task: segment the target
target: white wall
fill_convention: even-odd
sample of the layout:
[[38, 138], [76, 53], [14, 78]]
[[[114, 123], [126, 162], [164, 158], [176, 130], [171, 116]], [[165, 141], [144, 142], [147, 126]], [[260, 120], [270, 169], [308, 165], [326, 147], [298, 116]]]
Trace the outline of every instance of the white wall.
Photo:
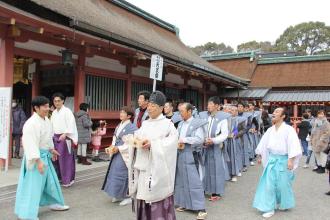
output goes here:
[[140, 76], [141, 77], [145, 77], [149, 78], [149, 76], [150, 68], [141, 66], [137, 66], [137, 67], [132, 68], [132, 75]]
[[210, 91], [212, 91], [217, 92], [218, 90], [217, 91], [217, 86], [215, 84], [211, 83], [210, 86]]
[[172, 74], [173, 73], [168, 73], [165, 77], [165, 81], [168, 82], [174, 83], [177, 84], [182, 84], [183, 86], [184, 82], [184, 78], [183, 80], [180, 75]]
[[190, 79], [188, 82], [188, 85], [200, 88], [204, 87], [203, 86], [202, 82], [199, 80], [194, 79]]
[[116, 72], [125, 73], [126, 71], [126, 66], [121, 64], [120, 62], [116, 60], [103, 57], [99, 56], [96, 56], [92, 57], [87, 57], [86, 60], [86, 66], [91, 67], [107, 70], [116, 71]]
[[58, 62], [54, 61], [45, 60], [41, 60], [40, 63], [41, 66], [46, 65], [54, 64], [58, 64]]

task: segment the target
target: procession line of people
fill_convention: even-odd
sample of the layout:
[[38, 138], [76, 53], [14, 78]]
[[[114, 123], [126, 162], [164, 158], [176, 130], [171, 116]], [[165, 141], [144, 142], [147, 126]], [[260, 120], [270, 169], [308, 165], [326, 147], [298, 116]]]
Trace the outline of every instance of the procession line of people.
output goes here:
[[[196, 212], [196, 219], [205, 219], [208, 214], [205, 207], [205, 194], [209, 196], [207, 200], [215, 202], [224, 197], [226, 181], [236, 182], [238, 176], [247, 171], [248, 166], [254, 165], [255, 157], [254, 151], [257, 147], [260, 137], [260, 125], [261, 113], [255, 110], [253, 105], [248, 106], [241, 104], [237, 106], [225, 105], [223, 110], [220, 110], [221, 103], [219, 97], [211, 97], [208, 101], [207, 111], [196, 114], [193, 104], [183, 102], [179, 103], [177, 112], [173, 112], [173, 102], [167, 101], [164, 94], [158, 91], [151, 93], [143, 91], [138, 94], [139, 108], [135, 110], [135, 114], [127, 107], [123, 107], [120, 112], [120, 122], [115, 131], [112, 145], [105, 150], [111, 157], [106, 177], [102, 189], [111, 197], [113, 202], [121, 201], [120, 205], [130, 204], [129, 197], [133, 198], [137, 219], [155, 219], [160, 216], [166, 219], [175, 219], [175, 211], [180, 212], [188, 210]], [[135, 116], [132, 124], [131, 121], [133, 116]]]
[[[205, 205], [205, 194], [210, 202], [216, 202], [224, 197], [226, 181], [237, 182], [242, 173], [247, 172], [249, 165], [254, 165], [256, 158], [262, 159], [265, 169], [259, 182], [253, 206], [264, 213], [264, 217], [273, 216], [275, 208], [288, 209], [294, 206], [293, 192], [291, 186], [294, 174], [292, 172], [296, 167], [301, 154], [299, 139], [292, 127], [283, 123], [287, 112], [282, 108], [275, 109], [272, 125], [266, 132], [261, 132], [261, 111], [255, 110], [253, 104], [224, 105], [222, 109], [219, 97], [215, 96], [208, 100], [207, 111], [197, 113], [196, 109], [191, 103], [181, 102], [178, 107], [178, 112], [173, 112], [173, 105], [160, 90], [151, 93], [143, 91], [138, 94], [139, 108], [134, 111], [129, 107], [125, 106], [121, 108], [119, 117], [121, 121], [116, 128], [111, 146], [105, 149], [111, 158], [102, 188], [115, 202], [121, 201], [119, 205], [127, 205], [133, 202], [132, 206], [138, 220], [154, 220], [160, 218], [167, 220], [176, 219], [175, 212], [190, 210], [196, 213], [196, 219], [206, 219], [208, 214]], [[75, 161], [72, 145], [78, 145], [78, 163], [88, 164], [86, 157], [86, 144], [92, 141], [90, 130], [92, 126], [95, 134], [101, 136], [102, 130], [99, 126], [95, 129], [88, 115], [88, 104], [82, 103], [79, 110], [75, 115], [65, 106], [63, 94], [54, 94], [53, 100], [56, 109], [48, 121], [49, 101], [46, 97], [36, 97], [31, 103], [35, 112], [23, 128], [23, 146], [25, 151], [17, 193], [15, 212], [20, 218], [37, 219], [39, 206], [49, 205], [56, 210], [66, 210], [70, 208], [65, 205], [60, 185], [68, 187], [74, 183], [75, 173]], [[97, 158], [100, 142], [99, 138], [94, 143], [93, 155]], [[27, 198], [29, 206], [24, 205]], [[262, 139], [260, 133], [265, 133]]]

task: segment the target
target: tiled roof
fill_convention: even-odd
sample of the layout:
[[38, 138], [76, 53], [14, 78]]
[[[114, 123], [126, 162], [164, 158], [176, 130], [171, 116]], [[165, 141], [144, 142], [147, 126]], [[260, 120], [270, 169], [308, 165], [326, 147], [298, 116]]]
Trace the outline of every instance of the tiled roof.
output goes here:
[[256, 62], [249, 62], [251, 61], [247, 58], [241, 58], [239, 59], [230, 59], [218, 60], [210, 61], [210, 63], [225, 71], [235, 75], [246, 79], [250, 79], [255, 68], [257, 64]]
[[254, 73], [249, 86], [254, 87], [267, 87], [271, 88], [278, 87], [315, 87], [330, 86], [330, 61], [314, 61], [312, 62], [306, 62], [284, 63], [278, 63], [263, 65], [258, 65]]
[[208, 61], [221, 60], [232, 59], [249, 58], [253, 58], [255, 57], [255, 53], [254, 51], [250, 51], [248, 52], [230, 53], [221, 54], [208, 56], [202, 56], [202, 58], [206, 59]]
[[287, 63], [300, 62], [304, 62], [319, 61], [330, 60], [330, 56], [329, 54], [325, 54], [323, 55], [319, 55], [301, 56], [294, 56], [288, 57], [282, 56], [284, 57], [268, 58], [264, 58], [258, 59], [258, 64], [272, 64]]
[[263, 99], [263, 101], [270, 102], [293, 102], [291, 101], [300, 102], [312, 102], [323, 101], [327, 102], [330, 101], [330, 90], [298, 90], [296, 91], [272, 91], [268, 92], [266, 96]]
[[54, 1], [32, 0], [31, 1], [43, 7], [51, 10], [66, 17], [94, 27], [100, 30], [104, 33], [108, 33], [108, 36], [121, 40], [126, 40], [136, 47], [146, 47], [153, 53], [158, 53], [166, 58], [174, 60], [199, 71], [223, 79], [224, 81], [247, 85], [247, 80], [231, 74], [220, 69], [214, 66], [194, 53], [191, 49], [184, 45], [177, 35], [171, 29], [171, 25], [153, 16], [122, 0], [111, 1], [97, 0], [58, 0]]
[[267, 88], [248, 88], [250, 89], [242, 90], [233, 90], [223, 94], [220, 94], [220, 97], [225, 98], [251, 98], [260, 99], [264, 97], [268, 92], [271, 89]]

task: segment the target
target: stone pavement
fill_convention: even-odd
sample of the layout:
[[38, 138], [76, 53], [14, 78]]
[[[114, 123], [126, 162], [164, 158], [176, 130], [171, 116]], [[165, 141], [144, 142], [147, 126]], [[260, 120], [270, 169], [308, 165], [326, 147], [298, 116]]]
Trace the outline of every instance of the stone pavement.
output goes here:
[[[85, 172], [77, 183], [71, 188], [62, 190], [67, 204], [71, 206], [70, 210], [66, 212], [54, 212], [50, 211], [46, 208], [41, 208], [39, 216], [41, 220], [47, 220], [76, 219], [87, 220], [91, 219], [96, 220], [131, 220], [135, 219], [130, 206], [122, 207], [118, 206], [118, 203], [114, 204], [106, 194], [100, 190], [107, 167], [106, 166]], [[275, 220], [322, 220], [329, 219], [330, 213], [329, 205], [330, 203], [330, 197], [323, 194], [330, 189], [328, 182], [328, 174], [317, 174], [311, 171], [311, 168], [307, 169], [299, 168], [296, 173], [296, 180], [294, 184], [294, 189], [296, 197], [296, 208], [290, 211], [282, 212], [278, 212], [270, 219]], [[259, 166], [251, 167], [248, 172], [243, 174], [236, 183], [232, 183], [228, 182], [226, 188], [226, 194], [223, 200], [215, 203], [207, 202], [207, 210], [209, 214], [207, 219], [212, 220], [255, 220], [262, 219], [259, 213], [251, 207], [254, 194], [257, 182], [262, 171], [260, 164]], [[0, 201], [0, 219], [7, 220], [16, 219], [13, 213], [14, 203], [14, 199], [9, 200]], [[190, 212], [177, 213], [177, 220], [190, 220], [195, 219], [195, 214]], [[92, 173], [103, 173], [97, 175]]]
[[[12, 160], [12, 164], [9, 169], [8, 172], [3, 171], [5, 170], [0, 170], [0, 188], [17, 184], [20, 171], [20, 168], [22, 159], [17, 159], [13, 158]], [[78, 172], [86, 170], [104, 166], [106, 161], [104, 162], [94, 163], [94, 162], [89, 166], [82, 165], [80, 164], [76, 164], [76, 171]], [[103, 153], [99, 156], [101, 156], [101, 158], [105, 160], [108, 159], [106, 155]], [[88, 159], [89, 161], [91, 160], [89, 159]]]

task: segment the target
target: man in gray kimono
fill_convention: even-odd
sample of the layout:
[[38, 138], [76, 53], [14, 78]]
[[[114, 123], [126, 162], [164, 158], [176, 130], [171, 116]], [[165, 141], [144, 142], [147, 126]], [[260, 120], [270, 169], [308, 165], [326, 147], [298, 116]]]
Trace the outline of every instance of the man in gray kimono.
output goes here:
[[227, 139], [228, 135], [228, 127], [227, 118], [230, 117], [230, 114], [223, 112], [218, 112], [220, 101], [219, 97], [213, 96], [208, 101], [208, 111], [209, 115], [207, 118], [208, 122], [206, 130], [206, 138], [204, 143], [205, 147], [204, 151], [205, 163], [205, 174], [203, 182], [204, 184], [204, 189], [206, 194], [211, 194], [209, 201], [215, 201], [219, 200], [224, 193], [225, 184], [227, 168], [224, 158], [223, 142]]
[[247, 171], [247, 167], [248, 167], [250, 163], [249, 158], [249, 154], [250, 144], [248, 135], [247, 124], [248, 119], [244, 113], [244, 105], [243, 103], [239, 103], [237, 107], [238, 113], [238, 118], [239, 118], [244, 121], [244, 127], [238, 132], [242, 135], [240, 136], [242, 143], [242, 147], [241, 145], [242, 151], [243, 163], [243, 167], [242, 171], [245, 172]]
[[251, 147], [250, 161], [250, 165], [253, 166], [256, 164], [254, 163], [256, 155], [255, 154], [255, 149], [256, 149], [259, 142], [259, 140], [258, 136], [259, 130], [258, 113], [255, 112], [255, 107], [253, 103], [249, 103], [248, 106], [249, 106], [249, 110], [248, 113], [252, 114], [249, 117], [249, 118], [247, 127], [249, 132], [248, 133], [249, 138]]
[[202, 172], [201, 159], [201, 153], [204, 140], [204, 127], [207, 123], [207, 120], [192, 117], [193, 107], [190, 103], [185, 103], [180, 106], [179, 110], [183, 121], [181, 121], [178, 127], [179, 137], [178, 155], [177, 162], [175, 184], [174, 195], [175, 205], [179, 207], [175, 210], [181, 212], [187, 209], [189, 210], [198, 211], [197, 219], [202, 220], [206, 218], [207, 214], [205, 208], [204, 190], [202, 181], [199, 174]]
[[242, 135], [242, 123], [243, 121], [238, 116], [237, 107], [235, 106], [230, 106], [230, 112], [232, 116], [228, 120], [228, 126], [229, 134], [227, 139], [225, 143], [226, 145], [226, 150], [227, 150], [230, 161], [228, 163], [229, 173], [231, 176], [231, 181], [233, 182], [237, 182], [237, 176], [241, 176], [241, 171], [243, 167], [243, 162], [242, 164], [243, 159], [242, 154], [242, 143], [240, 138]]

